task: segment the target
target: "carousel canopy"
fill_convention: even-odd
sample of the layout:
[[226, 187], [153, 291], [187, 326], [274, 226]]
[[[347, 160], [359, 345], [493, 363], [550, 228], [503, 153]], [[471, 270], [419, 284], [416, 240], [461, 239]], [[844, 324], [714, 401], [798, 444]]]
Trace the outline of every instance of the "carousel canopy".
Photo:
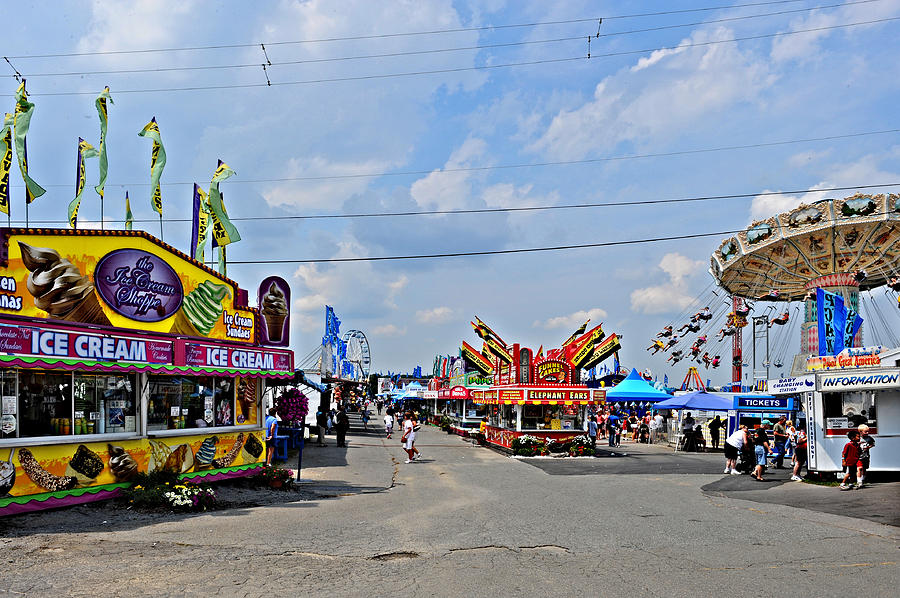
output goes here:
[[670, 395], [662, 391], [656, 389], [648, 382], [642, 378], [636, 369], [632, 369], [631, 373], [620, 383], [605, 393], [607, 402], [637, 401], [654, 402], [670, 398]]
[[733, 402], [732, 400], [718, 395], [701, 391], [691, 393], [674, 397], [668, 399], [657, 403], [652, 407], [655, 409], [691, 409], [713, 411], [727, 411], [732, 408]]

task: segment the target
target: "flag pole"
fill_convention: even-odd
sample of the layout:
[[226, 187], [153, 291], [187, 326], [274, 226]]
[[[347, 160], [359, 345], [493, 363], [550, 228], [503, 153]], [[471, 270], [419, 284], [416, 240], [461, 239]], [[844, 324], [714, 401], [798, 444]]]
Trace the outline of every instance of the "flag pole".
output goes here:
[[163, 219], [162, 214], [159, 214], [160, 230], [160, 240], [164, 242], [163, 229]]
[[101, 230], [104, 230], [104, 197], [102, 193], [100, 194], [101, 212]]

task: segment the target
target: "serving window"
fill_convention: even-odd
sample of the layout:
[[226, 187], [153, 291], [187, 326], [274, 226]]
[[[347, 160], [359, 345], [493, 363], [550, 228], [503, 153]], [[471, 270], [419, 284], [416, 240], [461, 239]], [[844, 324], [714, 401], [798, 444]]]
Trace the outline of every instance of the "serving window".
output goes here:
[[234, 426], [235, 388], [234, 379], [222, 377], [192, 377], [148, 376], [149, 392], [147, 415], [148, 431], [226, 426]]
[[137, 433], [135, 376], [126, 374], [75, 374], [70, 372], [41, 370], [2, 370], [0, 374], [0, 395], [2, 399], [0, 419], [0, 438], [26, 438], [60, 436], [76, 436], [130, 432]]
[[582, 422], [580, 415], [580, 407], [573, 405], [527, 405], [523, 405], [522, 421], [522, 430], [581, 430]]
[[854, 428], [861, 424], [866, 424], [871, 427], [877, 427], [877, 413], [876, 396], [881, 393], [869, 391], [856, 391], [852, 392], [832, 393], [823, 393], [823, 409], [826, 423], [830, 420], [834, 423], [839, 423], [843, 425], [829, 425], [828, 428]]

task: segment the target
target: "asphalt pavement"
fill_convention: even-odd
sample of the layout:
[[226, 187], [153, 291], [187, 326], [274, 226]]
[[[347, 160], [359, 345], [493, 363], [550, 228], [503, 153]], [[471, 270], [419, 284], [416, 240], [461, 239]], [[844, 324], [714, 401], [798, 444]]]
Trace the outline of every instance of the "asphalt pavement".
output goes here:
[[[669, 470], [658, 471], [664, 453], [634, 457], [630, 462], [653, 471], [624, 475], [595, 468], [629, 462], [626, 457], [579, 459], [560, 464], [514, 459], [428, 427], [421, 429], [418, 444], [425, 458], [407, 465], [397, 437], [387, 440], [374, 430], [360, 434], [356, 422], [347, 447], [306, 447], [297, 501], [175, 518], [150, 518], [130, 526], [115, 526], [116, 510], [101, 508], [26, 518], [6, 526], [2, 544], [8, 564], [0, 570], [0, 594], [87, 596], [277, 596], [290, 594], [364, 596], [526, 596], [553, 595], [604, 596], [623, 593], [630, 596], [727, 595], [736, 597], [775, 593], [841, 596], [857, 591], [872, 597], [895, 595], [900, 529], [869, 520], [756, 499], [751, 492], [805, 492], [825, 500], [865, 500], [866, 489], [856, 494], [801, 484], [782, 484], [762, 490], [731, 491], [714, 485], [743, 483], [722, 476], [721, 469], [708, 473], [693, 470], [716, 463], [716, 455], [678, 455]], [[585, 467], [584, 472], [547, 473], [552, 468]], [[679, 470], [673, 466], [681, 459], [690, 460]]]

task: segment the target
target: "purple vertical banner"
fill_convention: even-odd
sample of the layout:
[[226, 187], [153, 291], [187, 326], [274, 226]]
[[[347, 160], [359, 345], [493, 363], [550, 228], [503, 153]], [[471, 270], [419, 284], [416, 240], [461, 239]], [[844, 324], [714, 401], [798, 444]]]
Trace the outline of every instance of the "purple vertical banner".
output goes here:
[[264, 279], [260, 284], [258, 290], [258, 306], [260, 313], [260, 322], [257, 333], [257, 344], [283, 346], [289, 346], [290, 322], [290, 287], [284, 279], [276, 276], [271, 276]]
[[194, 183], [193, 188], [192, 217], [192, 228], [190, 249], [188, 253], [191, 258], [196, 259], [197, 257], [197, 249], [199, 238], [199, 232], [201, 201], [198, 184]]

